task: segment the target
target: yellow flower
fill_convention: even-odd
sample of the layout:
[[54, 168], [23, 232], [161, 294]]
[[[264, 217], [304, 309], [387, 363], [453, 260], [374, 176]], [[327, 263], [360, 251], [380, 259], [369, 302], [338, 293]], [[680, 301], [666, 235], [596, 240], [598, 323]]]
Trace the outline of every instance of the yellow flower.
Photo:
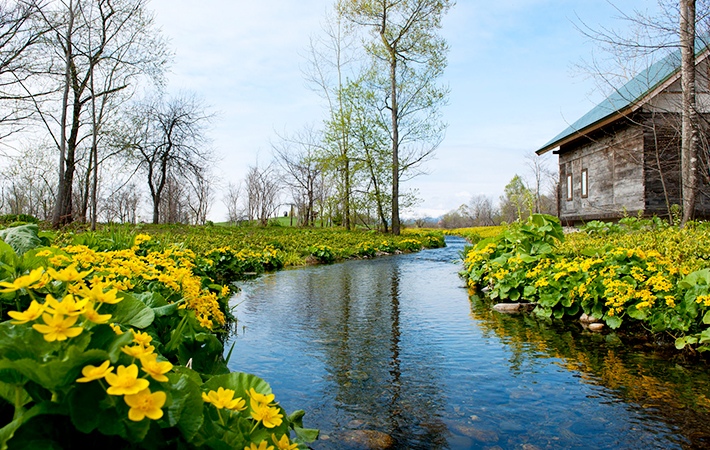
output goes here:
[[44, 306], [38, 303], [34, 300], [32, 300], [28, 309], [23, 312], [13, 311], [9, 311], [8, 315], [15, 320], [10, 323], [14, 324], [23, 324], [28, 322], [33, 321], [40, 317], [44, 311]]
[[83, 331], [83, 327], [72, 327], [78, 319], [78, 316], [74, 316], [66, 317], [60, 314], [56, 314], [52, 315], [45, 313], [41, 316], [45, 324], [34, 324], [33, 328], [44, 335], [44, 339], [49, 342], [58, 341], [63, 341], [71, 337], [76, 337]]
[[135, 358], [140, 358], [152, 354], [156, 347], [152, 346], [145, 347], [141, 345], [137, 345], [131, 346], [126, 345], [121, 348], [123, 352]]
[[250, 388], [247, 393], [251, 399], [259, 403], [268, 404], [272, 403], [275, 398], [274, 394], [267, 394], [267, 395], [256, 392], [254, 388]]
[[113, 371], [113, 366], [110, 366], [110, 360], [107, 360], [98, 367], [91, 365], [85, 366], [82, 370], [83, 377], [77, 379], [76, 381], [82, 383], [88, 382], [99, 379], [104, 378], [105, 376]]
[[159, 391], [153, 393], [147, 388], [133, 394], [128, 394], [124, 396], [124, 401], [130, 408], [128, 414], [128, 418], [132, 421], [140, 421], [147, 417], [153, 420], [160, 419], [163, 415], [162, 408], [166, 400], [166, 396], [165, 392]]
[[133, 342], [137, 344], [145, 347], [149, 346], [150, 342], [152, 341], [152, 337], [148, 334], [144, 332], [136, 331], [132, 329], [131, 328], [131, 332], [133, 335]]
[[52, 295], [48, 294], [45, 300], [45, 307], [46, 311], [52, 314], [56, 314], [72, 316], [77, 316], [84, 313], [89, 300], [88, 299], [84, 299], [77, 302], [73, 295], [69, 294], [64, 297], [61, 302], [56, 300]]
[[157, 362], [157, 354], [148, 354], [140, 357], [142, 368], [142, 370], [151, 376], [155, 380], [161, 382], [167, 382], [168, 378], [164, 374], [170, 371], [174, 367], [169, 361], [163, 361]]
[[134, 246], [138, 246], [144, 242], [146, 242], [151, 240], [151, 236], [146, 234], [139, 234], [135, 236], [134, 241]]
[[20, 289], [27, 288], [31, 287], [41, 280], [42, 276], [44, 272], [44, 269], [40, 267], [31, 271], [29, 274], [21, 276], [15, 279], [12, 283], [4, 281], [0, 281], [0, 285], [4, 288], [0, 290], [0, 292], [12, 292], [16, 291]]
[[91, 273], [91, 270], [83, 272], [78, 272], [76, 269], [76, 264], [73, 264], [62, 270], [61, 271], [57, 271], [52, 268], [48, 268], [47, 271], [51, 277], [55, 280], [68, 283], [75, 282], [81, 280]]
[[273, 428], [279, 426], [282, 422], [282, 418], [283, 416], [278, 408], [256, 401], [252, 398], [250, 405], [252, 410], [251, 413], [251, 417], [257, 421], [262, 423], [265, 428]]
[[117, 298], [116, 293], [117, 295], [118, 289], [112, 289], [107, 292], [104, 292], [102, 283], [97, 283], [92, 286], [91, 290], [84, 288], [80, 290], [80, 294], [84, 297], [98, 303], [116, 304], [122, 300], [122, 298]]
[[242, 411], [246, 409], [246, 401], [240, 397], [233, 399], [234, 394], [234, 390], [220, 388], [219, 386], [218, 391], [211, 390], [207, 393], [202, 393], [203, 402], [212, 403], [216, 408], [220, 409], [224, 408], [237, 411]]
[[138, 379], [138, 367], [134, 364], [129, 365], [131, 366], [126, 367], [120, 364], [117, 369], [117, 373], [109, 373], [104, 377], [110, 386], [107, 390], [107, 393], [111, 395], [130, 395], [135, 394], [148, 388], [149, 384], [149, 381], [145, 379]]
[[274, 447], [270, 445], [269, 446], [266, 440], [260, 442], [258, 446], [252, 442], [250, 445], [245, 447], [244, 450], [274, 450]]
[[110, 328], [111, 327], [115, 334], [120, 335], [124, 334], [123, 333], [123, 331], [120, 327], [120, 326], [114, 323], [109, 324]]
[[298, 448], [298, 444], [295, 443], [291, 444], [287, 434], [282, 435], [282, 436], [278, 441], [275, 434], [272, 434], [272, 439], [278, 450], [294, 450]]
[[671, 307], [671, 308], [676, 306], [675, 301], [675, 297], [671, 295], [665, 297], [665, 301], [667, 306]]
[[96, 324], [102, 324], [107, 323], [111, 319], [112, 315], [110, 314], [100, 314], [94, 309], [93, 305], [87, 305], [84, 312], [84, 317], [89, 321]]

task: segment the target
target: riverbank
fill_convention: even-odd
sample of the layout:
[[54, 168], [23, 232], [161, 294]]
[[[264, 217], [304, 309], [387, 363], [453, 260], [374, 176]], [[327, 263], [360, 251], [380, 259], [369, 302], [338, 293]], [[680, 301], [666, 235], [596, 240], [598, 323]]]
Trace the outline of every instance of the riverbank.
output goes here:
[[305, 428], [301, 409], [288, 414], [276, 400], [268, 383], [255, 375], [229, 371], [224, 343], [234, 319], [228, 301], [236, 290], [233, 281], [261, 272], [314, 261], [325, 263], [343, 258], [370, 257], [385, 253], [417, 251], [426, 246], [443, 245], [443, 236], [430, 233], [412, 233], [396, 238], [371, 233], [322, 230], [168, 226], [112, 226], [96, 232], [40, 231], [34, 223], [0, 230], [0, 370], [1, 448], [67, 447], [86, 438], [105, 446], [141, 448], [254, 448], [265, 443], [285, 448], [304, 448], [317, 437], [319, 431]]
[[704, 351], [710, 349], [710, 265], [710, 225], [698, 223], [680, 229], [657, 219], [651, 220], [628, 218], [618, 224], [590, 223], [582, 232], [564, 235], [557, 219], [549, 216], [535, 215], [523, 224], [513, 224], [497, 236], [481, 240], [466, 253], [464, 274], [470, 287], [493, 302], [522, 302], [535, 304], [534, 312], [540, 316], [560, 318], [567, 317], [576, 319], [585, 314], [599, 320], [612, 330], [638, 323], [658, 337], [671, 336], [677, 349]]

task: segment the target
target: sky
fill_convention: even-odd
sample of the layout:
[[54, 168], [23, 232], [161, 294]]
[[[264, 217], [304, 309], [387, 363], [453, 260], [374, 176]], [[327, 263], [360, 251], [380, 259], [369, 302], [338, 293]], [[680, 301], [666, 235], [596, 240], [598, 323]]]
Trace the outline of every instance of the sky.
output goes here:
[[[582, 22], [593, 28], [624, 28], [618, 9], [605, 0], [459, 0], [443, 21], [441, 33], [449, 44], [448, 65], [441, 82], [450, 87], [449, 103], [443, 110], [443, 119], [448, 125], [445, 138], [425, 168], [427, 173], [404, 183], [403, 189], [417, 189], [421, 202], [401, 215], [405, 217], [436, 217], [460, 206], [479, 194], [498, 200], [505, 186], [516, 174], [531, 180], [529, 160], [536, 150], [605, 98], [593, 77], [579, 65], [598, 52], [593, 42], [578, 30]], [[226, 220], [226, 209], [221, 200], [225, 185], [243, 180], [250, 165], [267, 165], [272, 159], [271, 145], [281, 135], [295, 132], [307, 125], [319, 125], [325, 109], [321, 99], [307, 84], [302, 73], [309, 39], [321, 32], [321, 25], [334, 0], [152, 0], [148, 6], [154, 10], [156, 23], [169, 40], [175, 56], [168, 77], [169, 93], [192, 92], [216, 114], [208, 135], [220, 160], [215, 176], [219, 188], [209, 218], [215, 221]], [[627, 14], [636, 9], [652, 12], [656, 2], [646, 0], [625, 0], [616, 2]], [[553, 169], [558, 164], [554, 156], [546, 163]]]

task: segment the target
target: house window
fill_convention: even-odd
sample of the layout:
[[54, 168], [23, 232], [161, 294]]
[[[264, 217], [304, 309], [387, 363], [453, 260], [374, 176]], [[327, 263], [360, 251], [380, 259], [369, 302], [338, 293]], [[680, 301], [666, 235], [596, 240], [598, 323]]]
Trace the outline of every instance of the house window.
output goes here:
[[567, 177], [567, 187], [566, 185], [567, 191], [567, 201], [571, 201], [573, 198], [573, 181], [572, 174], [568, 174]]
[[588, 169], [583, 169], [581, 173], [581, 197], [583, 198], [587, 198], [588, 196]]

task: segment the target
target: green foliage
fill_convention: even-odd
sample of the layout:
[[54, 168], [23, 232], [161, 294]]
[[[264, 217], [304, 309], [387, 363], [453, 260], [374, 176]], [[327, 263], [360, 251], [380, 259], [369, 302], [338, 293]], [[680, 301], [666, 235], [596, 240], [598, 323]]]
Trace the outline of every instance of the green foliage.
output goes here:
[[[78, 442], [91, 442], [107, 448], [240, 448], [266, 440], [272, 444], [272, 434], [291, 437], [302, 448], [317, 436], [317, 431], [303, 428], [302, 413], [290, 416], [270, 397], [271, 389], [263, 379], [247, 374], [228, 372], [221, 338], [230, 317], [224, 309], [230, 290], [196, 274], [197, 258], [193, 252], [172, 247], [160, 251], [150, 236], [138, 234], [128, 239], [95, 235], [84, 241], [99, 247], [130, 247], [113, 250], [93, 250], [85, 245], [33, 248], [17, 254], [10, 246], [0, 241], [0, 298], [4, 306], [0, 325], [0, 416], [6, 419], [0, 431], [0, 448], [74, 448]], [[117, 387], [134, 390], [110, 391]]]
[[319, 262], [327, 264], [332, 263], [336, 260], [336, 256], [333, 250], [329, 246], [323, 245], [309, 247], [309, 251], [312, 256], [316, 258]]
[[710, 226], [703, 224], [692, 224], [682, 229], [672, 226], [659, 219], [625, 218], [617, 224], [590, 222], [578, 233], [570, 233], [563, 241], [560, 225], [550, 218], [533, 216], [525, 225], [514, 224], [497, 237], [483, 240], [466, 253], [464, 274], [472, 288], [489, 287], [489, 298], [512, 301], [527, 301], [537, 303], [536, 313], [545, 317], [577, 316], [583, 313], [602, 319], [613, 330], [630, 322], [639, 322], [654, 333], [667, 333], [675, 337], [677, 348], [691, 346], [703, 352], [710, 349], [710, 272], [706, 265], [710, 255]]
[[39, 232], [39, 227], [35, 224], [26, 224], [0, 230], [0, 238], [6, 243], [11, 246], [18, 255], [22, 255], [28, 251], [41, 245], [47, 245], [50, 241], [45, 237], [40, 237]]

